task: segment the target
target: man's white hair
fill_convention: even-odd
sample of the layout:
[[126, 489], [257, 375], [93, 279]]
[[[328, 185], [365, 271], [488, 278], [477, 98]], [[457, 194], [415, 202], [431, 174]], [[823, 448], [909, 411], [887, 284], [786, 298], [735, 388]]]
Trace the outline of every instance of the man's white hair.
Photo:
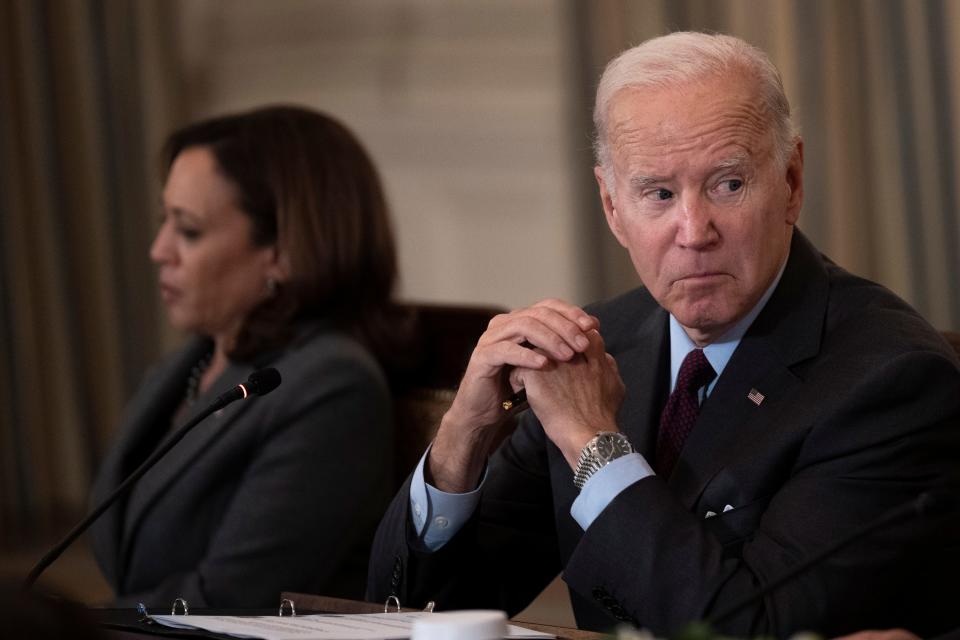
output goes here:
[[799, 131], [791, 118], [790, 106], [785, 94], [779, 72], [763, 51], [738, 38], [729, 35], [694, 32], [676, 32], [648, 40], [622, 53], [608, 64], [599, 82], [594, 113], [596, 161], [603, 171], [607, 187], [612, 193], [614, 185], [607, 121], [610, 102], [619, 91], [629, 88], [650, 89], [665, 89], [731, 72], [752, 76], [756, 81], [764, 112], [770, 114], [775, 138], [775, 152], [777, 161], [784, 167], [792, 152]]

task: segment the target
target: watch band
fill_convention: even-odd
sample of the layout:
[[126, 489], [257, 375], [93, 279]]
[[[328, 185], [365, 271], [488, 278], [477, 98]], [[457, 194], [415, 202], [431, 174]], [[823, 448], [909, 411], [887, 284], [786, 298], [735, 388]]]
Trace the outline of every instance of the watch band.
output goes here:
[[[589, 478], [602, 468], [614, 460], [634, 451], [629, 441], [624, 434], [617, 432], [599, 432], [582, 448], [574, 474], [574, 485], [580, 490]], [[603, 448], [610, 451], [609, 455], [602, 454], [597, 445], [601, 438], [610, 440], [609, 446]]]

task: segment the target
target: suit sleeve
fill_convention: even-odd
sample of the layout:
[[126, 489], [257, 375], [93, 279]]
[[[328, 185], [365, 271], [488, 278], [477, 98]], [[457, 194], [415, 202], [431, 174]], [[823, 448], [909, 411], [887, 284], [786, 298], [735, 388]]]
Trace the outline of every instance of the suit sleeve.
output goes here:
[[380, 525], [373, 545], [367, 590], [367, 600], [382, 602], [390, 595], [397, 595], [403, 606], [420, 607], [432, 599], [439, 610], [483, 607], [501, 609], [512, 615], [523, 609], [560, 571], [550, 485], [542, 431], [528, 413], [521, 418], [519, 427], [491, 459], [477, 511], [456, 535], [439, 550], [432, 552], [419, 541], [410, 514], [409, 479], [394, 499]]
[[[282, 590], [297, 590], [357, 598], [362, 595], [367, 549], [372, 532], [388, 498], [392, 474], [392, 422], [389, 393], [379, 371], [368, 362], [349, 357], [333, 357], [285, 380], [280, 393], [257, 400], [264, 409], [257, 441], [247, 448], [244, 472], [199, 562], [192, 571], [175, 573], [147, 592], [126, 594], [119, 603], [156, 602], [167, 604], [180, 595], [193, 606], [275, 606]], [[354, 576], [352, 583], [343, 576]]]
[[[749, 595], [822, 548], [928, 488], [943, 484], [960, 452], [957, 429], [960, 377], [955, 363], [938, 353], [915, 352], [839, 372], [837, 361], [820, 364], [834, 368], [833, 374], [809, 376], [821, 384], [804, 384], [792, 407], [811, 407], [809, 425], [791, 468], [781, 470], [787, 480], [768, 496], [709, 521], [681, 506], [660, 477], [644, 478], [618, 495], [585, 532], [568, 563], [563, 577], [572, 589], [588, 597], [598, 594], [622, 607], [634, 620], [663, 634], [672, 633], [691, 620], [708, 618]], [[956, 523], [919, 520], [888, 528], [842, 551], [719, 625], [720, 630], [747, 636], [766, 635], [782, 636], [797, 629], [812, 628], [829, 635], [861, 628], [883, 628], [885, 614], [893, 623], [916, 591], [950, 593], [949, 573], [957, 568], [957, 558], [928, 558], [925, 547], [944, 549], [957, 533]], [[715, 532], [722, 518], [744, 535], [736, 544], [725, 544]], [[826, 385], [840, 385], [844, 393], [830, 392]]]

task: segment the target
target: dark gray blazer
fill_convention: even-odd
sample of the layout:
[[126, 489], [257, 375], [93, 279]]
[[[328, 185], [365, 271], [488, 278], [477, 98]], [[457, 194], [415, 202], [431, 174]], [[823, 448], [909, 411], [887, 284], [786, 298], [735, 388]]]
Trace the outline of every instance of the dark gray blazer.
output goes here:
[[[408, 512], [408, 485], [394, 498], [375, 539], [367, 595], [378, 602], [394, 591], [405, 605], [416, 607], [433, 598], [439, 608], [494, 607], [517, 613], [562, 569], [580, 627], [603, 629], [624, 618], [665, 636], [689, 621], [706, 618], [764, 585], [813, 553], [922, 491], [943, 483], [960, 461], [960, 363], [941, 337], [907, 305], [878, 285], [850, 275], [824, 258], [797, 232], [781, 283], [738, 347], [711, 394], [670, 478], [647, 477], [620, 493], [584, 533], [568, 513], [577, 493], [569, 466], [530, 412], [491, 460], [478, 512], [453, 540], [436, 553], [427, 553], [414, 538]], [[945, 628], [954, 609], [942, 599], [955, 597], [955, 576], [960, 574], [960, 539], [956, 519], [944, 522], [921, 520], [892, 528], [859, 542], [719, 627], [745, 636], [767, 633], [782, 636], [799, 629], [814, 629], [830, 635], [857, 629], [903, 626], [922, 633]], [[598, 316], [608, 351], [616, 358], [627, 392], [617, 423], [638, 450], [652, 460], [659, 414], [668, 394], [668, 316], [642, 288], [589, 309]], [[765, 396], [759, 405], [747, 398], [753, 388]]]
[[[361, 345], [342, 334], [311, 325], [286, 351], [262, 358], [256, 365], [277, 367], [283, 383], [269, 395], [236, 402], [201, 423], [138, 483], [129, 497], [108, 511], [91, 531], [95, 555], [121, 606], [138, 602], [168, 608], [175, 597], [185, 597], [192, 607], [277, 606], [281, 589], [361, 597], [371, 536], [391, 492], [393, 431], [390, 394], [380, 366]], [[102, 465], [92, 493], [93, 503], [105, 497], [169, 433], [171, 414], [183, 398], [188, 372], [208, 345], [197, 338], [151, 371], [129, 404], [115, 443]], [[247, 378], [255, 365], [233, 364], [195, 404], [197, 411], [222, 393]]]

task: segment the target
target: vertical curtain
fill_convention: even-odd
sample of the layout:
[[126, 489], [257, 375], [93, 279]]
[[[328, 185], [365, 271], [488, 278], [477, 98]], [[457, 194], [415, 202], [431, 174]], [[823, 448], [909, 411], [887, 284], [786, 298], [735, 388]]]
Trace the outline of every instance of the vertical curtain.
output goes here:
[[[937, 328], [960, 328], [960, 223], [958, 219], [960, 127], [960, 3], [938, 0], [919, 2], [908, 0], [784, 0], [598, 0], [575, 8], [583, 56], [594, 73], [585, 78], [592, 92], [604, 63], [619, 51], [653, 36], [681, 29], [716, 31], [737, 35], [767, 51], [779, 67], [805, 141], [805, 204], [799, 225], [822, 250], [847, 269], [885, 284], [917, 307]], [[624, 290], [637, 280], [618, 247], [608, 241], [600, 246], [598, 261], [608, 265], [604, 281], [598, 284], [602, 292]]]
[[169, 81], [163, 49], [168, 22], [161, 3], [128, 0], [69, 2], [54, 0], [7, 0], [0, 3], [0, 549], [64, 532], [65, 520], [74, 519], [84, 507], [93, 468], [126, 399], [147, 363], [157, 356], [162, 337], [152, 272], [145, 258], [155, 215], [143, 204], [156, 201], [155, 167], [150, 163], [158, 130], [172, 105], [147, 101], [168, 94], [159, 88]]

